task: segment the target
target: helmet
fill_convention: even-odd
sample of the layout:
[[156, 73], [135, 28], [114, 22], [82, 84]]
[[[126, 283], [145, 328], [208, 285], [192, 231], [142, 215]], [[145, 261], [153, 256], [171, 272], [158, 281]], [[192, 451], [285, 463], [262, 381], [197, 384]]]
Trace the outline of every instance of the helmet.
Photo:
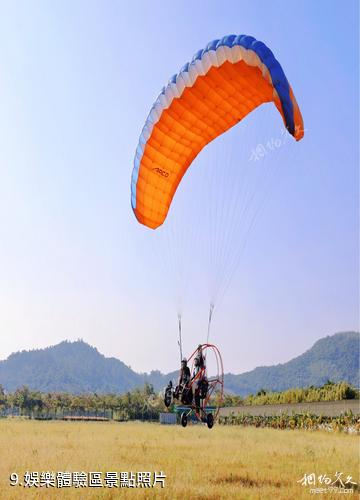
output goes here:
[[184, 364], [187, 364], [187, 358], [184, 357], [181, 362]]

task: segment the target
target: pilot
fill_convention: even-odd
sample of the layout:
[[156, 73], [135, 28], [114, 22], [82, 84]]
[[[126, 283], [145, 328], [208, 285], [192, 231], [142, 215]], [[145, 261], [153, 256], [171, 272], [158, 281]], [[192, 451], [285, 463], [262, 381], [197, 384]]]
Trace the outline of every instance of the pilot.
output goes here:
[[189, 368], [187, 364], [187, 359], [183, 358], [181, 362], [181, 367], [178, 384], [176, 388], [176, 398], [179, 399], [179, 395], [182, 403], [185, 404], [190, 404], [192, 400], [192, 394], [191, 389], [189, 386], [191, 377], [191, 373]]
[[183, 358], [181, 362], [181, 367], [178, 385], [183, 388], [187, 386], [189, 384], [191, 376], [189, 367], [187, 365], [187, 359]]

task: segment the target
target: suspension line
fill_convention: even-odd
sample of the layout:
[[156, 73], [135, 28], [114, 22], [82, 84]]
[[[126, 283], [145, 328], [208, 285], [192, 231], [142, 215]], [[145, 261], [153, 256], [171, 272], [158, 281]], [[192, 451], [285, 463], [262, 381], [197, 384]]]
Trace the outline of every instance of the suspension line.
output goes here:
[[214, 307], [214, 303], [212, 301], [210, 304], [209, 313], [208, 324], [207, 335], [207, 339], [206, 343], [208, 344], [209, 343], [209, 339], [211, 324]]
[[180, 365], [183, 358], [182, 351], [182, 326], [181, 319], [182, 321], [181, 315], [179, 312], [178, 317], [178, 325], [179, 333], [178, 344], [180, 352]]

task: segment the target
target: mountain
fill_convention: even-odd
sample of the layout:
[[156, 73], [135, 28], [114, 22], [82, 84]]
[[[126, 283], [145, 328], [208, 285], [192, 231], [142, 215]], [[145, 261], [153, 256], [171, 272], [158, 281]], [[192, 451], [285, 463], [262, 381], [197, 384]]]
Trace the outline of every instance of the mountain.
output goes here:
[[[30, 389], [46, 392], [61, 392], [82, 393], [86, 392], [109, 393], [122, 393], [150, 382], [158, 390], [164, 387], [170, 379], [177, 380], [177, 371], [166, 375], [154, 370], [149, 374], [138, 374], [117, 358], [107, 358], [95, 348], [80, 340], [75, 342], [64, 341], [57, 345], [42, 349], [13, 353], [5, 360], [0, 362], [0, 383], [9, 393], [26, 384]], [[344, 332], [323, 338], [316, 342], [310, 350], [286, 363], [267, 367], [259, 367], [249, 372], [238, 375], [225, 374], [225, 390], [236, 394], [245, 395], [256, 392], [261, 389], [272, 390], [284, 390], [291, 387], [303, 387], [313, 385], [321, 385], [329, 379], [335, 382], [342, 380], [347, 381], [356, 386], [359, 386], [359, 332]]]
[[8, 391], [12, 391], [26, 384], [31, 389], [45, 392], [60, 391], [75, 393], [93, 392], [110, 393], [124, 392], [144, 384], [144, 377], [136, 373], [117, 358], [107, 358], [99, 353], [97, 349], [80, 340], [75, 342], [64, 341], [57, 345], [46, 348], [19, 352], [12, 354], [4, 361], [0, 361], [0, 384]]
[[236, 394], [244, 395], [255, 393], [261, 389], [276, 391], [281, 391], [293, 387], [319, 386], [330, 380], [334, 382], [345, 381], [359, 388], [359, 332], [342, 332], [320, 339], [308, 351], [286, 363], [267, 367], [258, 367], [251, 371], [239, 375], [227, 374], [225, 378], [226, 389]]

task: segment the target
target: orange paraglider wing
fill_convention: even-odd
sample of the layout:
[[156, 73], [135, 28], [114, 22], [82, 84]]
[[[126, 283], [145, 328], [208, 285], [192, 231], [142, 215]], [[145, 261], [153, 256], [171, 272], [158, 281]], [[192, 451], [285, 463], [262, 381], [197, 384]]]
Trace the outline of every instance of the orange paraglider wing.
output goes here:
[[238, 36], [230, 35], [222, 39], [210, 42], [205, 49], [197, 52], [191, 62], [186, 64], [177, 75], [173, 76], [157, 98], [144, 125], [136, 152], [131, 185], [131, 197], [132, 207], [139, 222], [154, 229], [164, 222], [177, 187], [189, 166], [202, 149], [211, 141], [232, 127], [261, 104], [273, 101], [280, 113], [288, 131], [298, 141], [304, 136], [303, 120], [292, 90], [280, 65], [269, 48], [252, 37], [243, 35]]

